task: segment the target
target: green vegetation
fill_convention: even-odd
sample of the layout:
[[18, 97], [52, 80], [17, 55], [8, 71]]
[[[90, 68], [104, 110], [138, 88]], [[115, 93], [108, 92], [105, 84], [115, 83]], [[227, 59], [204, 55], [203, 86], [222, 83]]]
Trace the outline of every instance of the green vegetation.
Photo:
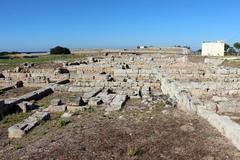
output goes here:
[[4, 65], [8, 65], [15, 66], [25, 63], [29, 63], [42, 64], [51, 64], [55, 62], [55, 61], [59, 61], [63, 60], [72, 61], [77, 59], [78, 58], [83, 58], [83, 56], [81, 55], [76, 55], [70, 54], [72, 55], [46, 55], [34, 56], [33, 58], [21, 57], [15, 57], [8, 59], [1, 59], [0, 57], [0, 64]]
[[0, 122], [0, 124], [14, 124], [23, 120], [28, 117], [31, 113], [27, 113], [19, 112], [20, 113], [11, 114], [4, 117]]
[[60, 55], [65, 54], [71, 54], [70, 50], [68, 48], [60, 47], [62, 46], [57, 46], [57, 47], [50, 49], [50, 54]]
[[57, 122], [56, 120], [57, 127], [61, 128], [65, 126], [70, 123], [72, 122], [68, 119], [66, 119], [60, 118]]
[[128, 146], [127, 150], [127, 154], [130, 158], [131, 157], [135, 156], [137, 152], [136, 148], [132, 146]]
[[19, 143], [15, 144], [14, 143], [13, 148], [16, 150], [23, 148], [23, 145]]
[[9, 55], [20, 54], [20, 52], [0, 52], [0, 56], [8, 56]]
[[225, 42], [224, 49], [226, 53], [230, 47], [230, 45], [226, 43]]
[[41, 108], [47, 108], [47, 104], [46, 104], [43, 102], [39, 102], [35, 103], [37, 105]]
[[236, 42], [234, 45], [234, 46], [238, 51], [239, 53], [240, 49], [240, 42]]

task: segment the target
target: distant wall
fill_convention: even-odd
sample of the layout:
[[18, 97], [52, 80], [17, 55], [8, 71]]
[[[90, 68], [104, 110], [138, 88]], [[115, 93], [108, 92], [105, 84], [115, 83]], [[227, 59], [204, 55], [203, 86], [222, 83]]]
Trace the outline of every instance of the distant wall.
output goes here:
[[71, 49], [71, 52], [74, 54], [92, 55], [102, 55], [107, 53], [112, 54], [120, 54], [118, 53], [125, 54], [129, 54], [133, 53], [140, 54], [191, 54], [191, 50], [190, 50], [186, 48], [176, 47], [162, 47], [160, 48], [154, 48], [136, 49]]

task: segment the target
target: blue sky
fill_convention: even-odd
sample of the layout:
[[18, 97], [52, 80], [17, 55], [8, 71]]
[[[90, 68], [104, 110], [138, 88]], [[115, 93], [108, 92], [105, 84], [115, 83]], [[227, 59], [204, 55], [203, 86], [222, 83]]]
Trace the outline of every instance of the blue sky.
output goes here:
[[223, 40], [231, 44], [240, 40], [240, 28], [239, 14], [240, 0], [0, 0], [0, 5], [1, 9], [0, 16], [0, 51], [6, 50], [11, 51], [29, 51], [46, 50], [57, 45], [60, 45], [71, 48], [101, 48], [105, 47], [116, 48], [125, 48], [134, 47], [141, 44], [146, 45], [164, 46], [181, 45], [187, 45], [195, 49], [201, 48], [201, 41], [212, 40]]

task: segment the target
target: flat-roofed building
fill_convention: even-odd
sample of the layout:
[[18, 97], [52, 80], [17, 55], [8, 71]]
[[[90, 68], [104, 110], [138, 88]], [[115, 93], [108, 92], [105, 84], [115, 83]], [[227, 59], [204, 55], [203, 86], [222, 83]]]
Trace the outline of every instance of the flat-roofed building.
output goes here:
[[202, 45], [202, 56], [224, 56], [225, 54], [224, 48], [225, 44], [223, 41], [218, 41], [216, 42], [203, 42]]

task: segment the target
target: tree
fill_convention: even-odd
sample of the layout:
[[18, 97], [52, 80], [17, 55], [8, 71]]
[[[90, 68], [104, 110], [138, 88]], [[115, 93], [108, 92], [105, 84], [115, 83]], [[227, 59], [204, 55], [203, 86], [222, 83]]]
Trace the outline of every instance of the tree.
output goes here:
[[224, 49], [226, 53], [230, 47], [230, 45], [229, 45], [226, 43], [225, 42]]
[[230, 48], [226, 51], [226, 55], [231, 56], [236, 56], [237, 54], [236, 49], [235, 51], [234, 47], [228, 47]]
[[51, 49], [50, 50], [50, 54], [71, 54], [70, 50], [67, 48], [59, 46], [56, 47]]
[[240, 42], [236, 42], [234, 45], [234, 47], [238, 50], [238, 54], [239, 54], [240, 48]]

